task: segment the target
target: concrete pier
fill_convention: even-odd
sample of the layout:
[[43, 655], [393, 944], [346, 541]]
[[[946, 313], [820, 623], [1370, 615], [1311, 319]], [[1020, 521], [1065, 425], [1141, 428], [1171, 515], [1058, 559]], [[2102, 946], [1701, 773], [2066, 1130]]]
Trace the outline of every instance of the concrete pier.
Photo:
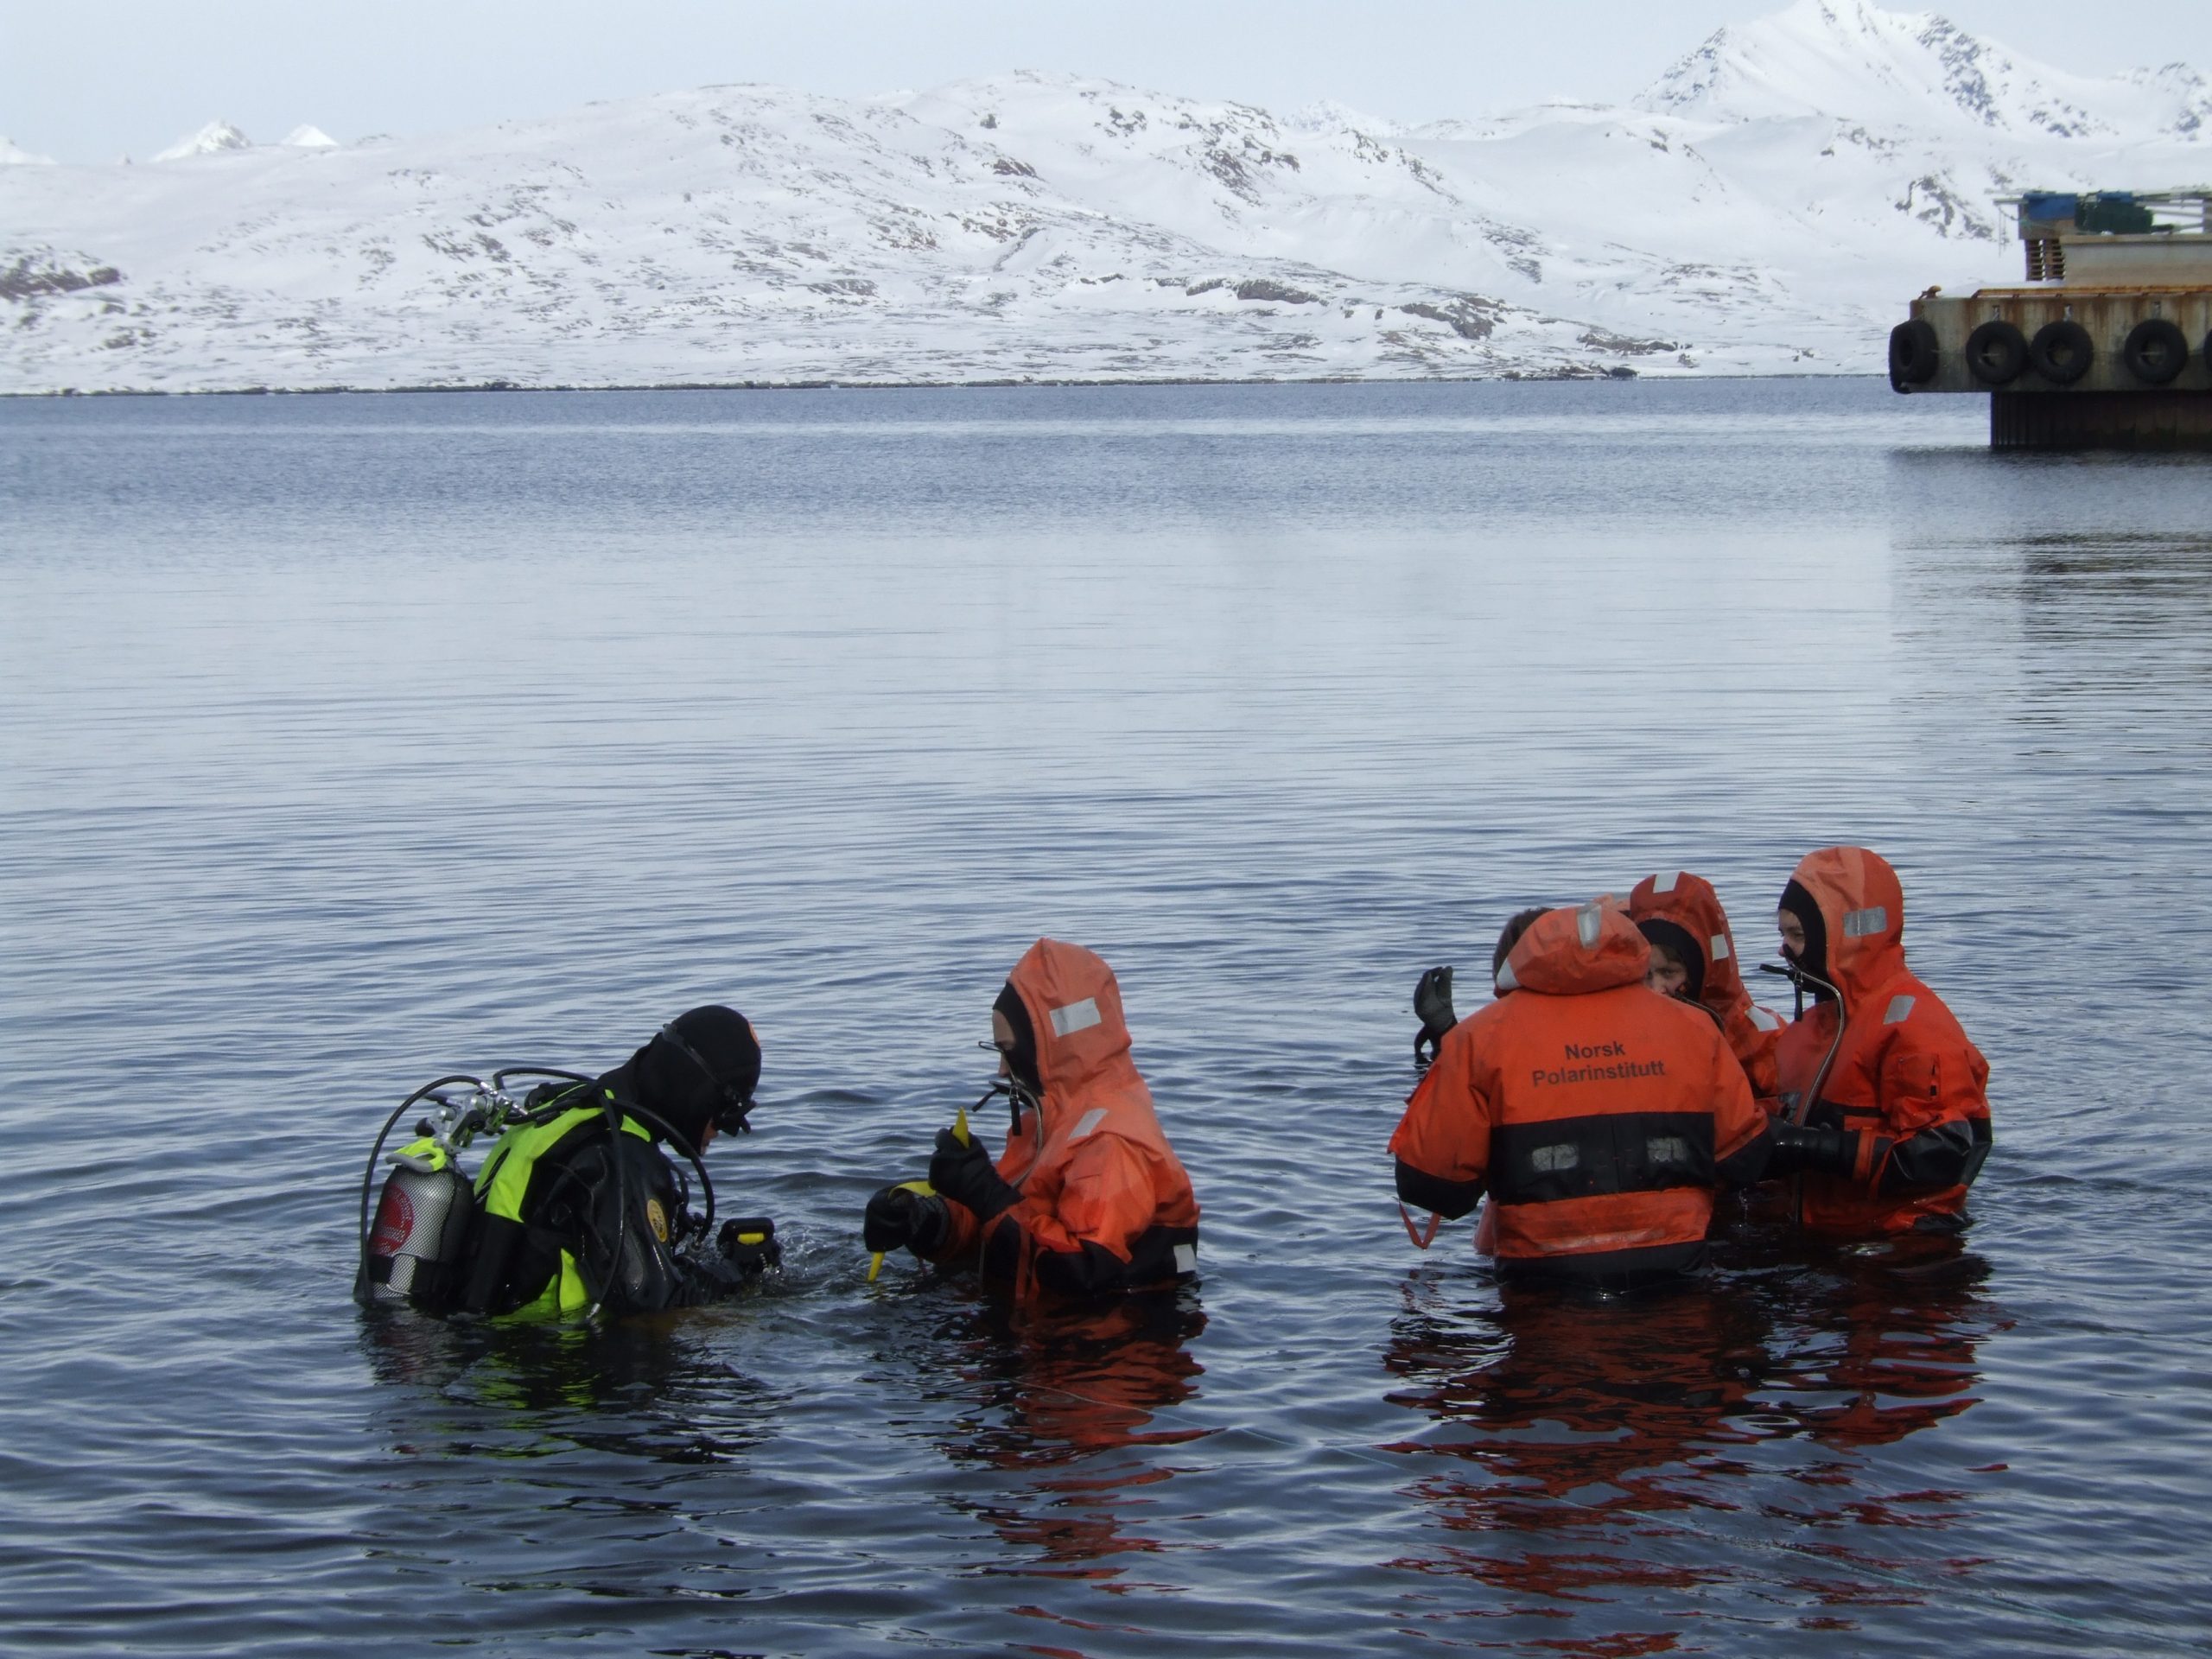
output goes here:
[[1986, 393], [1991, 398], [1990, 442], [1994, 449], [2212, 450], [2212, 190], [2197, 188], [2153, 192], [2033, 192], [1999, 202], [2017, 213], [2024, 251], [2024, 281], [1949, 296], [1933, 288], [1911, 302], [1908, 319], [1891, 332], [1890, 382], [1901, 393]]

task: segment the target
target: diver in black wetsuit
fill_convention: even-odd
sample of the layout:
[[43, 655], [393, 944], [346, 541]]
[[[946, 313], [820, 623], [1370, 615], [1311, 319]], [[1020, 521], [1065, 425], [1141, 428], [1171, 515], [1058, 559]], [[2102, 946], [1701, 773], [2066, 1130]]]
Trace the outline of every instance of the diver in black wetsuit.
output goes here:
[[693, 1009], [672, 1021], [624, 1064], [589, 1084], [545, 1085], [529, 1102], [544, 1117], [505, 1134], [475, 1179], [476, 1208], [458, 1267], [459, 1307], [477, 1313], [557, 1317], [592, 1311], [639, 1312], [701, 1304], [733, 1295], [780, 1257], [772, 1224], [756, 1217], [727, 1222], [711, 1248], [695, 1237], [685, 1179], [658, 1144], [666, 1141], [686, 1160], [696, 1160], [720, 1131], [745, 1132], [760, 1067], [760, 1047], [749, 1023], [732, 1008], [711, 1006]]

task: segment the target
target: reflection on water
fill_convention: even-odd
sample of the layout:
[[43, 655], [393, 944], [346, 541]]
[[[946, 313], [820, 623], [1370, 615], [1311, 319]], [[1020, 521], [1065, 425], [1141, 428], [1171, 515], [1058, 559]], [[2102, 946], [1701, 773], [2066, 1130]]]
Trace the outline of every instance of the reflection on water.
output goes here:
[[1194, 1395], [1202, 1368], [1187, 1350], [1206, 1325], [1194, 1290], [1146, 1294], [1100, 1307], [1052, 1306], [1016, 1310], [989, 1302], [963, 1306], [934, 1325], [927, 1349], [909, 1357], [924, 1394], [958, 1404], [959, 1415], [938, 1443], [954, 1465], [981, 1466], [1006, 1475], [991, 1498], [972, 1503], [971, 1511], [1016, 1549], [1011, 1561], [986, 1570], [1111, 1581], [1124, 1572], [1115, 1556], [1163, 1548], [1160, 1539], [1145, 1535], [1144, 1517], [1165, 1496], [1152, 1490], [1173, 1478], [1173, 1467], [1134, 1451], [1174, 1446], [1203, 1439], [1210, 1430], [1176, 1423], [1173, 1409]]
[[[1704, 1588], [1733, 1580], [1760, 1596], [1824, 1607], [1868, 1599], [1904, 1607], [1941, 1594], [1942, 1548], [1836, 1548], [1825, 1536], [1867, 1526], [1942, 1531], [1967, 1496], [1959, 1491], [1885, 1491], [1857, 1454], [1933, 1427], [1973, 1406], [1978, 1344], [2003, 1324], [1980, 1291], [1987, 1265], [1947, 1240], [1929, 1258], [1903, 1263], [1844, 1255], [1811, 1265], [1738, 1266], [1699, 1286], [1628, 1298], [1513, 1285], [1475, 1306], [1447, 1282], [1409, 1281], [1383, 1363], [1398, 1384], [1389, 1400], [1432, 1419], [1431, 1427], [1390, 1449], [1445, 1463], [1411, 1488], [1441, 1523], [1440, 1547], [1391, 1563], [1400, 1568], [1473, 1578], [1498, 1593], [1497, 1618], [1561, 1618], [1579, 1606], [1613, 1605], [1626, 1623], [1558, 1642], [1559, 1651], [1611, 1653], [1669, 1649], [1683, 1629], [1654, 1632], [1653, 1611], [1672, 1602], [1690, 1624], [1711, 1616]], [[1657, 1647], [1618, 1646], [1630, 1627]], [[1840, 1628], [1835, 1615], [1806, 1611], [1816, 1628]]]
[[733, 1461], [766, 1439], [781, 1397], [717, 1357], [696, 1329], [677, 1316], [632, 1319], [600, 1327], [433, 1319], [404, 1309], [371, 1308], [360, 1317], [362, 1344], [378, 1382], [402, 1390], [387, 1407], [392, 1451], [410, 1456], [537, 1458], [581, 1448], [665, 1463], [707, 1465]]

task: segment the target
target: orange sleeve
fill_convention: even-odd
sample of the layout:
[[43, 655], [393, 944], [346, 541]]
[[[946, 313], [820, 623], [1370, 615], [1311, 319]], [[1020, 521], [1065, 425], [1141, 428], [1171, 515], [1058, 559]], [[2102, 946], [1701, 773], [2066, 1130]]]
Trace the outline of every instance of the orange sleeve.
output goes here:
[[1779, 1028], [1770, 1031], [1747, 1022], [1741, 1033], [1731, 1034], [1738, 1039], [1731, 1046], [1751, 1086], [1755, 1097], [1768, 1101], [1779, 1094], [1777, 1051], [1781, 1032]]
[[1878, 1096], [1885, 1134], [1900, 1140], [1940, 1124], [1988, 1117], [1986, 1061], [1939, 1003], [1937, 1009], [1916, 1010], [1899, 1025], [1878, 1064]]
[[1052, 1211], [1033, 1212], [1027, 1205], [1018, 1205], [1013, 1212], [1039, 1249], [1077, 1253], [1088, 1243], [1103, 1248], [1125, 1263], [1130, 1257], [1130, 1242], [1153, 1224], [1157, 1206], [1149, 1166], [1137, 1151], [1115, 1135], [1101, 1134], [1090, 1137], [1069, 1161], [1057, 1200]]
[[1770, 1133], [1770, 1116], [1761, 1106], [1745, 1070], [1728, 1042], [1716, 1030], [1713, 1064], [1717, 1084], [1713, 1103], [1715, 1161], [1725, 1163], [1743, 1152], [1759, 1138]]
[[[1140, 1154], [1116, 1135], [1102, 1134], [1090, 1137], [1070, 1160], [1056, 1202], [1050, 1209], [1027, 1198], [994, 1219], [994, 1228], [1012, 1223], [1025, 1235], [1025, 1249], [1080, 1255], [1086, 1245], [1096, 1245], [1125, 1263], [1130, 1259], [1130, 1243], [1154, 1222], [1156, 1205], [1149, 1167]], [[933, 1262], [957, 1264], [976, 1255], [981, 1242], [981, 1228], [973, 1212], [956, 1200], [941, 1197], [950, 1221], [946, 1241], [927, 1258]]]
[[1437, 1058], [1414, 1090], [1387, 1147], [1396, 1161], [1436, 1181], [1455, 1186], [1481, 1181], [1486, 1175], [1493, 1111], [1491, 1103], [1477, 1081], [1474, 1050], [1477, 1033], [1464, 1021], [1446, 1035]]

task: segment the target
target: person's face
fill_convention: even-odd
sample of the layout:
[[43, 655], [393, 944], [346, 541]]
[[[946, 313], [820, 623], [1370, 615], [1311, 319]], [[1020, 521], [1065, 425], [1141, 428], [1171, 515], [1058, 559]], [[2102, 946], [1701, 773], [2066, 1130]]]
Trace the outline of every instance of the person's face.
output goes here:
[[1015, 1034], [1010, 1023], [1003, 1014], [994, 1009], [991, 1018], [994, 1046], [998, 1050], [999, 1058], [997, 1075], [1004, 1079], [1012, 1077], [1011, 1055], [1015, 1043]]
[[1675, 996], [1686, 995], [1689, 980], [1688, 972], [1683, 965], [1653, 950], [1645, 982], [1649, 988], [1662, 995]]
[[1795, 913], [1788, 910], [1778, 910], [1777, 925], [1784, 953], [1793, 960], [1801, 959], [1807, 945], [1806, 935], [1802, 921]]
[[699, 1136], [696, 1150], [702, 1154], [715, 1140], [719, 1131], [718, 1125], [710, 1121], [704, 1126]]

